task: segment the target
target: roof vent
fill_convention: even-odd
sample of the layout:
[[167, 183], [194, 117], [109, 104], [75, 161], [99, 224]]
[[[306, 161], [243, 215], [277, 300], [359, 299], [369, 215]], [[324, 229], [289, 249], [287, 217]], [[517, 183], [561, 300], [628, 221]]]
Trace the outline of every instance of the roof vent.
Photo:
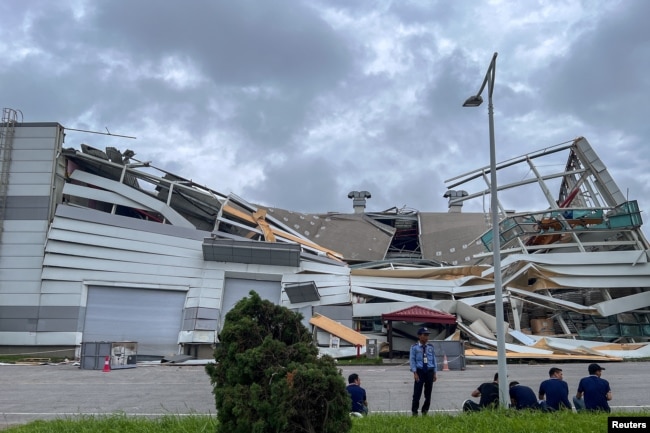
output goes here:
[[352, 191], [348, 193], [348, 198], [353, 199], [353, 208], [355, 213], [364, 213], [366, 205], [366, 199], [371, 198], [370, 192], [366, 191]]
[[448, 204], [450, 213], [457, 213], [461, 212], [462, 207], [463, 203], [462, 198], [468, 196], [467, 191], [461, 190], [447, 190], [442, 197], [450, 199]]

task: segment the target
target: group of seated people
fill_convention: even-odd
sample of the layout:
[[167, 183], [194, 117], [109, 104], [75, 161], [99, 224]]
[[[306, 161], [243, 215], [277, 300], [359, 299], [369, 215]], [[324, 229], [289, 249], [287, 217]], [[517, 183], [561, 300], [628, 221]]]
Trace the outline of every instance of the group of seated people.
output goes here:
[[[529, 386], [522, 385], [517, 381], [509, 382], [510, 407], [519, 410], [534, 410], [555, 411], [563, 409], [572, 410], [574, 405], [577, 411], [586, 410], [599, 410], [610, 412], [608, 402], [613, 397], [608, 382], [600, 377], [603, 368], [596, 364], [590, 364], [588, 368], [589, 376], [581, 379], [576, 395], [573, 399], [573, 407], [569, 399], [569, 389], [567, 384], [563, 379], [562, 369], [553, 366], [549, 371], [549, 379], [543, 381], [539, 387], [539, 391], [537, 395]], [[484, 383], [472, 392], [472, 397], [480, 398], [478, 403], [470, 399], [466, 400], [463, 404], [463, 411], [479, 411], [483, 409], [497, 407], [499, 403], [498, 373], [496, 373], [493, 381]]]
[[[563, 379], [563, 370], [557, 367], [552, 367], [549, 371], [549, 378], [541, 382], [537, 396], [530, 387], [521, 384], [517, 381], [510, 381], [509, 386], [510, 407], [519, 410], [533, 410], [556, 411], [564, 409], [572, 410], [574, 406], [577, 411], [590, 410], [611, 412], [608, 403], [612, 398], [612, 393], [608, 381], [601, 378], [602, 371], [606, 369], [596, 364], [590, 364], [588, 368], [589, 376], [582, 378], [578, 385], [577, 392], [573, 399], [573, 406], [569, 400], [569, 386]], [[499, 377], [497, 372], [492, 382], [481, 383], [470, 395], [475, 398], [479, 398], [478, 403], [470, 399], [464, 401], [462, 409], [467, 412], [499, 407]], [[361, 380], [358, 374], [354, 373], [349, 375], [346, 389], [350, 396], [352, 405], [350, 414], [354, 416], [363, 416], [368, 414], [368, 403], [365, 389], [361, 387]]]

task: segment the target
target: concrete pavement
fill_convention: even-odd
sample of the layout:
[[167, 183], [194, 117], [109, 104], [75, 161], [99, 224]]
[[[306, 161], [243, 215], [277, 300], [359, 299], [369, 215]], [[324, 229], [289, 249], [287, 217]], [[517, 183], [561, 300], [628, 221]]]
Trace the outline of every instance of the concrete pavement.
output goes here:
[[[209, 377], [205, 372], [204, 366], [196, 365], [187, 366], [166, 364], [140, 365], [136, 368], [117, 370], [105, 373], [100, 370], [85, 370], [68, 364], [31, 366], [21, 365], [0, 365], [0, 427], [27, 422], [38, 419], [49, 419], [86, 414], [95, 415], [117, 413], [144, 416], [199, 414], [215, 414], [216, 410]], [[371, 366], [341, 367], [344, 378], [353, 372], [358, 373], [367, 392], [371, 412], [409, 413], [412, 390], [412, 377], [406, 362]], [[604, 363], [603, 378], [609, 380], [613, 391], [611, 404], [614, 409], [631, 410], [650, 409], [650, 396], [647, 391], [650, 362]], [[491, 380], [498, 368], [495, 364], [487, 365], [470, 365], [463, 371], [440, 371], [434, 387], [431, 411], [458, 412], [462, 403], [480, 383]], [[580, 378], [587, 375], [587, 363], [569, 363], [565, 364], [508, 365], [509, 380], [517, 380], [537, 391], [540, 382], [548, 377], [548, 370], [552, 366], [563, 368], [565, 380], [569, 383], [570, 397], [574, 395]]]

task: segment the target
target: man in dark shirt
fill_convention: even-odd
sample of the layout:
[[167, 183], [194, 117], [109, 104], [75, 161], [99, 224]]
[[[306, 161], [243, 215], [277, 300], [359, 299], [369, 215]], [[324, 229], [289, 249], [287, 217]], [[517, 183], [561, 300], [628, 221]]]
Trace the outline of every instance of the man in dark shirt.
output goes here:
[[360, 386], [360, 379], [357, 373], [353, 373], [349, 375], [348, 380], [349, 385], [346, 388], [346, 389], [350, 396], [352, 401], [351, 412], [366, 415], [368, 414], [368, 405], [367, 400], [366, 393], [365, 389]]
[[518, 410], [531, 409], [539, 409], [540, 406], [533, 390], [527, 386], [521, 385], [516, 380], [509, 383], [509, 393], [511, 401], [511, 406]]
[[[576, 396], [574, 398], [574, 402], [577, 410], [586, 410], [611, 412], [608, 402], [612, 399], [612, 394], [609, 383], [607, 380], [601, 378], [602, 370], [606, 370], [597, 364], [590, 364], [588, 367], [589, 376], [581, 379], [579, 383]], [[581, 399], [584, 395], [584, 400]]]
[[482, 384], [470, 394], [474, 398], [480, 397], [479, 404], [469, 399], [463, 403], [463, 411], [479, 411], [486, 408], [494, 408], [498, 406], [499, 399], [498, 376], [496, 372], [493, 382], [487, 382]]
[[568, 399], [569, 391], [567, 383], [563, 379], [563, 374], [562, 369], [553, 366], [549, 371], [549, 378], [540, 384], [538, 396], [540, 400], [543, 400], [542, 406], [546, 410], [551, 411], [555, 411], [561, 408], [572, 409], [571, 404]]

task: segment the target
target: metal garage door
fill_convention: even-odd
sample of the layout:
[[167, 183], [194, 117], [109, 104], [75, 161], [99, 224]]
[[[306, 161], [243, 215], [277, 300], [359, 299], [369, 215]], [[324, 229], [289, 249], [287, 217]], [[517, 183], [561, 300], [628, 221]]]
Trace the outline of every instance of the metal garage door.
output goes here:
[[281, 295], [281, 283], [278, 281], [269, 281], [253, 280], [230, 278], [226, 278], [224, 286], [221, 321], [220, 325], [223, 327], [226, 313], [232, 309], [237, 302], [245, 297], [249, 296], [249, 292], [253, 290], [259, 294], [260, 298], [271, 301], [276, 305], [280, 303]]
[[84, 342], [108, 341], [112, 342], [127, 341], [134, 341], [138, 343], [137, 352], [138, 356], [165, 356], [178, 353], [178, 336], [182, 321], [182, 312], [187, 292], [179, 291], [139, 289], [129, 288], [89, 286], [83, 337]]

